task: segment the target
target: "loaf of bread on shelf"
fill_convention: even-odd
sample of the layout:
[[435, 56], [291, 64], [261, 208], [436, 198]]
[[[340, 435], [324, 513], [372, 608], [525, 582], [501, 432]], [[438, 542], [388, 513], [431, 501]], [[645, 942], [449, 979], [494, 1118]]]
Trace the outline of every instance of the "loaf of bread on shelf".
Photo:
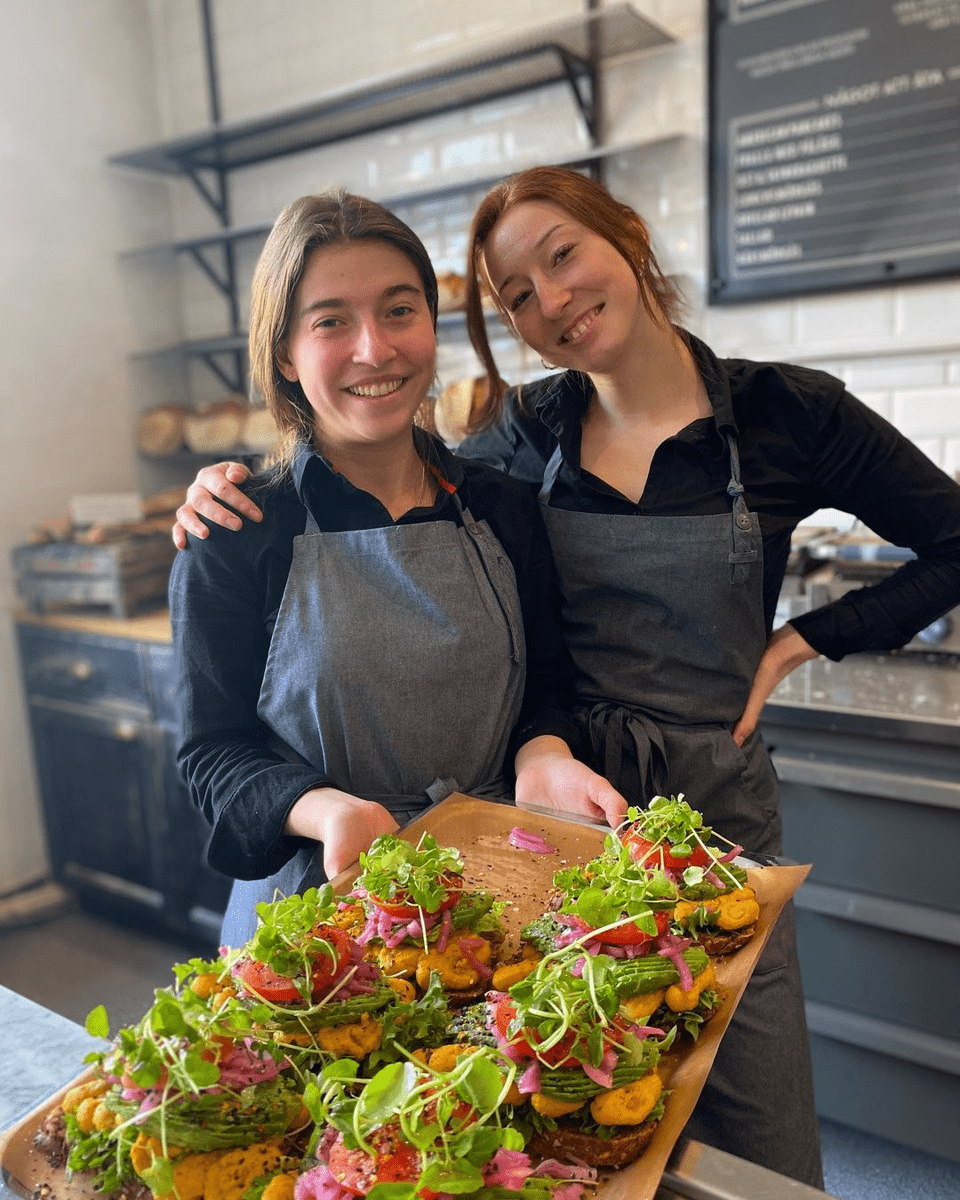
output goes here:
[[275, 420], [269, 410], [265, 406], [249, 407], [243, 433], [243, 446], [252, 453], [263, 454], [270, 454], [277, 448], [279, 433]]
[[185, 425], [189, 412], [185, 406], [174, 403], [166, 403], [148, 408], [140, 414], [137, 437], [138, 448], [142, 454], [153, 457], [170, 455], [182, 449], [185, 443], [184, 433]]
[[444, 388], [437, 399], [434, 411], [434, 418], [437, 435], [449, 446], [456, 446], [465, 437], [472, 417], [476, 415], [488, 394], [488, 378], [484, 375], [464, 378], [453, 382]]
[[465, 294], [466, 282], [465, 277], [453, 271], [438, 272], [437, 278], [438, 288], [438, 311], [442, 313], [462, 310], [465, 303]]
[[188, 414], [185, 423], [185, 441], [188, 448], [195, 453], [211, 455], [227, 455], [243, 445], [243, 438], [249, 407], [246, 397], [229, 395]]

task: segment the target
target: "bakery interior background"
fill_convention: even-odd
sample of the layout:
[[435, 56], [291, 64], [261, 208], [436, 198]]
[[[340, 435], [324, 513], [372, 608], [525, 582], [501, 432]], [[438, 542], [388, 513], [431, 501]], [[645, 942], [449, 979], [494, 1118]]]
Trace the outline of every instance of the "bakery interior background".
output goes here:
[[[0, 430], [7, 466], [0, 477], [3, 529], [0, 538], [0, 679], [0, 896], [44, 877], [47, 861], [11, 616], [19, 605], [9, 556], [36, 525], [56, 518], [74, 495], [155, 490], [193, 477], [194, 467], [146, 460], [135, 449], [141, 411], [166, 401], [200, 406], [222, 398], [226, 385], [202, 364], [148, 353], [190, 339], [221, 336], [226, 326], [224, 298], [189, 256], [134, 251], [215, 231], [217, 220], [189, 181], [108, 164], [110, 156], [208, 129], [212, 117], [200, 0], [47, 0], [42, 5], [4, 3], [0, 59], [0, 264], [4, 310], [0, 339], [4, 376]], [[650, 220], [662, 263], [681, 278], [690, 308], [689, 326], [722, 354], [800, 361], [831, 370], [950, 472], [960, 471], [960, 277], [945, 277], [725, 306], [708, 306], [707, 0], [633, 0], [632, 9], [671, 35], [664, 45], [617, 56], [602, 67], [602, 142], [627, 148], [605, 159], [606, 182]], [[393, 6], [367, 0], [331, 8], [305, 0], [267, 6], [256, 0], [212, 0], [207, 6], [213, 24], [221, 121], [235, 122], [456, 56], [542, 25], [584, 16], [582, 0], [406, 0]], [[337, 184], [381, 198], [467, 178], [503, 174], [534, 160], [572, 158], [589, 148], [589, 137], [567, 85], [560, 83], [234, 171], [229, 182], [232, 226], [267, 224], [293, 196]], [[439, 270], [462, 270], [466, 225], [478, 192], [468, 191], [399, 208], [423, 236]], [[441, 337], [440, 380], [446, 383], [476, 371], [461, 331], [452, 326]], [[238, 293], [242, 299], [258, 246], [254, 241], [237, 244]], [[510, 379], [540, 369], [500, 343]]]

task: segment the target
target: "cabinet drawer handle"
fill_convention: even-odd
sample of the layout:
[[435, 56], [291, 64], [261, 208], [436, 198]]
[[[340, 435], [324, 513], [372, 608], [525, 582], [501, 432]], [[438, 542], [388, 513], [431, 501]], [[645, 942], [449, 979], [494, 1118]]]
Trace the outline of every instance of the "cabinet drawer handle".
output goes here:
[[113, 735], [116, 740], [126, 742], [130, 742], [136, 740], [138, 733], [138, 727], [134, 722], [128, 721], [118, 721], [113, 728]]
[[775, 751], [771, 756], [779, 781], [817, 786], [844, 792], [955, 809], [960, 809], [960, 785], [952, 780], [850, 765], [824, 759], [803, 758]]
[[70, 665], [69, 672], [73, 679], [80, 682], [84, 682], [90, 680], [95, 672], [92, 664], [89, 660], [81, 659], [73, 661]]

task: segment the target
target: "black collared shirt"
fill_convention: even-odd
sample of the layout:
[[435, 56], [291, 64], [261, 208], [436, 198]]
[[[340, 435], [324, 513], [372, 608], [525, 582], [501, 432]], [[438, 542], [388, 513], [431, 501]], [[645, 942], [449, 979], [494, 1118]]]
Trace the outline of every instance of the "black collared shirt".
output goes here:
[[[309, 767], [287, 762], [269, 748], [270, 733], [256, 711], [270, 640], [292, 561], [294, 537], [304, 532], [308, 507], [322, 532], [380, 528], [395, 523], [380, 502], [332, 470], [323, 458], [304, 449], [286, 478], [262, 477], [245, 488], [264, 513], [261, 524], [247, 522], [238, 534], [211, 524], [208, 539], [191, 539], [188, 549], [178, 554], [171, 573], [170, 598], [180, 717], [178, 762], [195, 802], [214, 828], [207, 854], [211, 865], [234, 878], [261, 879], [277, 871], [304, 842], [281, 833], [292, 803], [311, 787], [344, 785]], [[521, 713], [511, 750], [540, 733], [572, 738], [568, 710], [570, 668], [559, 627], [553, 567], [542, 519], [528, 488], [481, 463], [458, 459], [434, 440], [431, 454], [441, 484], [436, 505], [408, 512], [399, 523], [461, 520], [450, 493], [455, 490], [476, 521], [486, 520], [511, 561], [517, 580], [527, 645], [527, 680]]]
[[887, 542], [913, 550], [917, 556], [880, 583], [853, 591], [834, 602], [790, 621], [815, 650], [837, 661], [850, 652], [895, 649], [960, 601], [960, 488], [890, 424], [846, 391], [842, 382], [824, 372], [793, 365], [718, 358], [702, 342], [690, 336], [690, 344], [713, 408], [713, 416], [696, 421], [658, 446], [639, 505], [580, 468], [581, 420], [590, 395], [590, 379], [570, 371], [522, 388], [522, 413], [512, 392], [500, 427], [466, 439], [458, 453], [479, 458], [539, 488], [546, 463], [559, 441], [564, 460], [549, 502], [556, 507], [610, 514], [703, 515], [729, 511], [729, 459], [724, 430], [737, 435], [746, 504], [759, 516], [764, 552], [764, 609], [771, 628], [797, 523], [826, 507], [851, 513]]

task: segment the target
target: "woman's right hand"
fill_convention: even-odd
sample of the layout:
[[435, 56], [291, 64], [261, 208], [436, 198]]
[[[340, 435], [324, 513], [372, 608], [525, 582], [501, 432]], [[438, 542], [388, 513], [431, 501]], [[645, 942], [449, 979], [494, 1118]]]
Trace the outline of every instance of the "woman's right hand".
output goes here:
[[239, 530], [243, 524], [241, 518], [217, 503], [217, 499], [224, 501], [244, 517], [257, 522], [262, 519], [262, 511], [234, 485], [245, 483], [251, 476], [249, 469], [240, 463], [226, 461], [202, 468], [188, 489], [186, 502], [176, 510], [177, 521], [172, 530], [173, 540], [178, 549], [186, 549], [188, 532], [201, 539], [208, 537], [208, 530], [200, 516], [231, 530]]
[[380, 834], [396, 832], [399, 826], [392, 814], [379, 804], [330, 787], [312, 789], [299, 797], [288, 813], [284, 828], [286, 834], [308, 838], [323, 843], [323, 870], [328, 879], [332, 879], [358, 861], [361, 853], [367, 850]]

